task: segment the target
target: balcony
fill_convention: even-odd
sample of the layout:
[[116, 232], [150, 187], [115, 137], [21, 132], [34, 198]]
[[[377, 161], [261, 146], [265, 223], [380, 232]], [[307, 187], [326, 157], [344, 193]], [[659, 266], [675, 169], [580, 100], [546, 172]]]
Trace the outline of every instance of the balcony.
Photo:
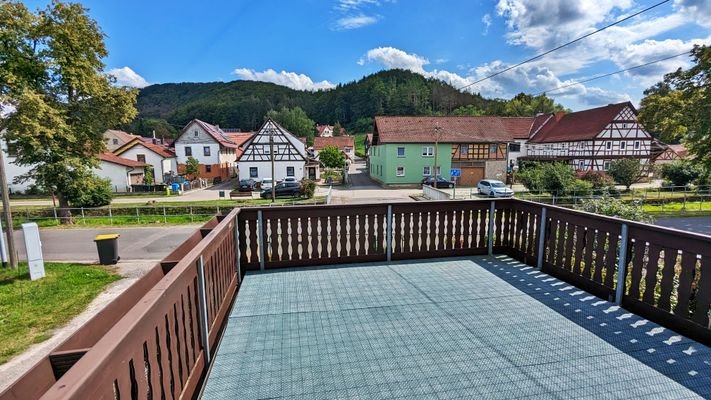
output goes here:
[[318, 398], [401, 398], [629, 397], [702, 398], [711, 396], [711, 330], [708, 323], [711, 298], [711, 238], [703, 236], [512, 199], [501, 200], [302, 207], [236, 210], [211, 222], [165, 260], [126, 298], [99, 322], [89, 321], [93, 333], [71, 338], [44, 364], [36, 367], [0, 398], [187, 398], [202, 394], [206, 398]]

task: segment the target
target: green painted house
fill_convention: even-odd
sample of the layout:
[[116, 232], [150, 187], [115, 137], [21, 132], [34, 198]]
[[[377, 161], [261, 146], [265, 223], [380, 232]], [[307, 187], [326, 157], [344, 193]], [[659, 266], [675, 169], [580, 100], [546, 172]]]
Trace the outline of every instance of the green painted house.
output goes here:
[[514, 133], [511, 124], [502, 117], [453, 117], [407, 116], [385, 117], [375, 117], [373, 137], [369, 153], [368, 164], [370, 177], [384, 186], [415, 186], [420, 184], [423, 179], [434, 174], [435, 164], [442, 178], [450, 180], [450, 169], [455, 168], [462, 172], [457, 184], [463, 186], [474, 186], [480, 179], [487, 178], [504, 180], [506, 176], [508, 143], [513, 142]]

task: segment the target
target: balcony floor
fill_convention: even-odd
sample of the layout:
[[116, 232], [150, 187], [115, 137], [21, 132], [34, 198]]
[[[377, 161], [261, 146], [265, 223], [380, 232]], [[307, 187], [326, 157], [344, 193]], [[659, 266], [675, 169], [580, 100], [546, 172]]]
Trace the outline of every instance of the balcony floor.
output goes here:
[[711, 397], [711, 349], [650, 322], [505, 256], [469, 257], [287, 269], [247, 275], [231, 314], [221, 343], [205, 385], [203, 396], [208, 399], [255, 399], [276, 398], [333, 399], [422, 398], [433, 399], [506, 398], [663, 398], [674, 399]]

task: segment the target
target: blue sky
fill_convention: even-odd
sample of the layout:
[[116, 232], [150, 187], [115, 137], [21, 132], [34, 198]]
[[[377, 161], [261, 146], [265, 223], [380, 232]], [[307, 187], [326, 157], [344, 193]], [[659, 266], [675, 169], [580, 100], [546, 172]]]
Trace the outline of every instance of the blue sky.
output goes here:
[[[401, 68], [444, 80], [460, 87], [656, 3], [661, 0], [448, 0], [352, 0], [250, 1], [84, 0], [84, 4], [106, 33], [109, 55], [105, 66], [124, 84], [141, 87], [151, 83], [224, 81], [244, 79], [269, 81], [304, 90], [313, 90], [355, 80], [382, 69]], [[488, 97], [508, 98], [521, 91], [534, 94], [600, 74], [626, 68], [682, 52], [696, 43], [711, 43], [711, 0], [672, 0], [642, 15], [551, 55], [469, 88]], [[639, 101], [643, 90], [662, 78], [664, 73], [689, 65], [689, 57], [680, 57], [645, 68], [548, 93], [559, 102], [575, 110], [625, 100]], [[42, 7], [47, 1], [25, 1], [30, 8]]]

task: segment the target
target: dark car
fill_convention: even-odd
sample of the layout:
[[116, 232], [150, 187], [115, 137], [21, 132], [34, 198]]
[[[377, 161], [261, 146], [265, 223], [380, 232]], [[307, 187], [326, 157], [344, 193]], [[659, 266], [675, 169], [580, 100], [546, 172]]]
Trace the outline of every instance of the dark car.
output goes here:
[[[283, 182], [277, 184], [275, 188], [275, 197], [298, 197], [304, 194], [303, 186], [298, 182]], [[270, 188], [261, 192], [261, 198], [267, 199], [271, 197], [272, 192]]]
[[239, 181], [239, 190], [240, 192], [244, 192], [253, 191], [257, 186], [257, 182], [253, 179], [244, 179]]
[[[437, 187], [440, 188], [451, 188], [455, 185], [453, 183], [445, 179], [441, 176], [437, 176]], [[434, 179], [433, 175], [423, 179], [422, 181], [422, 185], [426, 185], [434, 187]]]

